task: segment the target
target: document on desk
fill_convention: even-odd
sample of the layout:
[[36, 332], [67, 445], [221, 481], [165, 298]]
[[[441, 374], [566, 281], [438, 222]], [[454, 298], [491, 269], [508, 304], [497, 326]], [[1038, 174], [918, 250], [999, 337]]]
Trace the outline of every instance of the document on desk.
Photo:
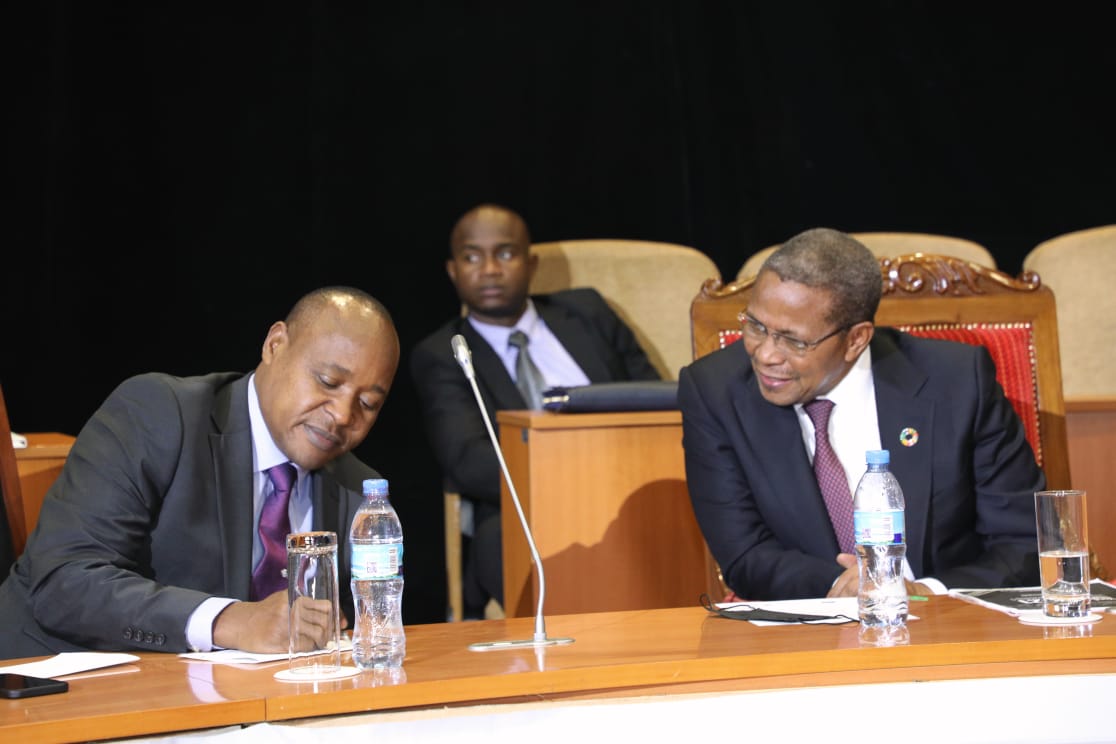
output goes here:
[[0, 673], [19, 674], [43, 678], [54, 678], [107, 667], [138, 661], [139, 657], [131, 654], [123, 653], [91, 652], [64, 652], [45, 660], [1, 667]]
[[[1016, 617], [1039, 616], [1043, 615], [1041, 586], [988, 589], [953, 589], [948, 592], [950, 596]], [[1095, 612], [1116, 612], [1116, 586], [1098, 579], [1090, 581], [1091, 609]]]
[[[181, 658], [225, 664], [255, 664], [289, 660], [289, 654], [285, 652], [279, 653], [257, 653], [234, 649], [225, 649], [217, 651], [185, 653], [179, 654]], [[352, 650], [351, 639], [343, 638], [340, 645], [340, 651], [344, 653]], [[299, 653], [297, 657], [311, 656], [326, 653], [326, 649]]]

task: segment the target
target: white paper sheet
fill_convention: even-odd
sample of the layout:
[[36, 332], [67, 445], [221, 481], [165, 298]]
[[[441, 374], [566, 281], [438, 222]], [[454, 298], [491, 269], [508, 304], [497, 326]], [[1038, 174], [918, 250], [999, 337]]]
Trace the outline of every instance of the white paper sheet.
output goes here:
[[86, 671], [138, 661], [139, 657], [131, 654], [98, 652], [66, 652], [42, 661], [0, 667], [0, 673], [9, 673], [46, 678], [55, 678]]
[[[181, 658], [225, 664], [254, 664], [288, 660], [288, 653], [255, 653], [234, 649], [225, 649], [220, 651], [188, 653], [179, 654]], [[342, 653], [350, 651], [352, 647], [349, 639], [343, 638], [339, 647]], [[295, 656], [302, 657], [327, 653], [327, 649], [300, 653]]]

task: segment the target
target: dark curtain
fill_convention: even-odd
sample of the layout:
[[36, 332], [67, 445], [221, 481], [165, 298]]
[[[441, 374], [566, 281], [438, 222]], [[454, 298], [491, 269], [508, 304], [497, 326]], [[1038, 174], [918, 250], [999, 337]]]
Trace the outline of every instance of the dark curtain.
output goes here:
[[[504, 202], [525, 214], [536, 240], [617, 237], [685, 243], [704, 251], [731, 277], [749, 254], [811, 226], [946, 233], [982, 242], [1012, 274], [1034, 244], [1060, 233], [1115, 222], [1112, 12], [1104, 4], [1066, 3], [1029, 12], [1016, 5], [912, 2], [784, 3], [649, 1], [546, 3], [229, 3], [63, 2], [10, 3], [0, 15], [4, 65], [3, 303], [5, 338], [0, 370], [15, 430], [76, 432], [111, 389], [127, 375], [155, 369], [183, 375], [255, 366], [266, 330], [303, 292], [326, 283], [356, 284], [382, 299], [394, 314], [405, 351], [457, 310], [443, 267], [449, 228], [460, 212], [481, 201]], [[410, 624], [444, 618], [441, 493], [405, 365], [379, 422], [358, 454], [388, 477], [407, 537], [405, 619]]]

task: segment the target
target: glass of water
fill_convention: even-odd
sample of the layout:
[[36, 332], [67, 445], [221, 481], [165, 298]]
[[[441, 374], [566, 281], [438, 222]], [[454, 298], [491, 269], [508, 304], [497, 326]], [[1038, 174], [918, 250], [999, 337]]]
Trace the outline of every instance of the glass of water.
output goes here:
[[287, 537], [289, 619], [290, 640], [289, 647], [289, 669], [292, 674], [312, 676], [328, 675], [340, 671], [340, 622], [338, 580], [338, 545], [336, 532], [320, 531], [292, 534]]
[[1035, 503], [1041, 584], [1044, 614], [1050, 617], [1071, 618], [1088, 616], [1090, 608], [1089, 552], [1087, 532], [1086, 492], [1082, 490], [1052, 490], [1035, 492]]

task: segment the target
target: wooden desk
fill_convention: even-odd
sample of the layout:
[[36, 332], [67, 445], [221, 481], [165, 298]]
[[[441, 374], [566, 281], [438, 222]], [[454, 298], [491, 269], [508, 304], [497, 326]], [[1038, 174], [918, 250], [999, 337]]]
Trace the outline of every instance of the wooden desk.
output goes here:
[[20, 484], [24, 505], [24, 519], [28, 536], [33, 531], [44, 497], [60, 473], [74, 441], [75, 437], [57, 432], [24, 434], [28, 441], [28, 448], [15, 449]]
[[[279, 721], [354, 713], [493, 703], [556, 702], [606, 698], [755, 690], [773, 690], [853, 684], [1080, 674], [1116, 674], [1116, 615], [1092, 625], [1053, 629], [1023, 625], [1007, 615], [947, 597], [917, 603], [918, 620], [910, 622], [910, 645], [891, 648], [861, 648], [856, 625], [802, 625], [763, 628], [710, 615], [698, 607], [548, 617], [550, 635], [574, 637], [575, 643], [551, 648], [472, 652], [469, 643], [532, 637], [532, 618], [408, 626], [408, 652], [399, 681], [371, 673], [330, 683], [292, 684], [275, 681], [272, 675], [286, 664], [219, 666], [146, 652], [136, 664], [71, 678], [68, 693], [23, 700], [0, 700], [0, 736], [6, 741], [83, 741], [268, 721]], [[1081, 708], [1103, 723], [1101, 710], [1083, 702]]]
[[[584, 414], [562, 414], [534, 411], [498, 411], [502, 449], [544, 566], [546, 583], [545, 614], [693, 606], [707, 586], [706, 546], [694, 517], [685, 482], [679, 411]], [[505, 611], [510, 616], [534, 616], [537, 605], [536, 575], [526, 539], [506, 484], [501, 480]]]

